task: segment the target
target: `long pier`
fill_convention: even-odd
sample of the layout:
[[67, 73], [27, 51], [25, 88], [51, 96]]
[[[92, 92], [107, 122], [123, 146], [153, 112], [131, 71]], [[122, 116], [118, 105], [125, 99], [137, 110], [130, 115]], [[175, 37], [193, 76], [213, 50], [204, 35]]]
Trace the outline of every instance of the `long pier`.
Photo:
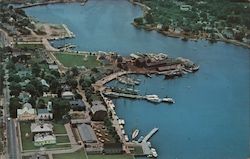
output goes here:
[[146, 142], [159, 130], [159, 128], [155, 128], [153, 129], [152, 129], [148, 135], [144, 137], [145, 138], [141, 141]]
[[104, 95], [111, 96], [123, 97], [127, 98], [140, 99], [145, 99], [145, 97], [140, 95], [125, 94], [124, 93], [110, 92], [105, 92]]

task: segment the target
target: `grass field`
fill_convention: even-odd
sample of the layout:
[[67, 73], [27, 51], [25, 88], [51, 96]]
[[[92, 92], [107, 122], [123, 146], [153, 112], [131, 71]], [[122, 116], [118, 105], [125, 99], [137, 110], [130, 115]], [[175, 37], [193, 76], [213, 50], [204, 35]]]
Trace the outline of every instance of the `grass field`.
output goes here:
[[56, 142], [59, 143], [70, 143], [68, 136], [56, 136]]
[[81, 66], [85, 66], [87, 68], [91, 68], [95, 67], [100, 66], [100, 62], [96, 60], [96, 56], [92, 56], [92, 55], [87, 56], [87, 58], [86, 59], [84, 55], [74, 54], [62, 53], [59, 53], [55, 54], [56, 58], [66, 67]]
[[65, 128], [63, 123], [53, 123], [53, 128], [54, 134], [67, 134], [67, 132]]
[[[65, 154], [53, 155], [53, 158], [56, 159], [86, 159], [85, 155], [83, 151], [79, 151], [74, 153], [69, 154]], [[88, 159], [134, 159], [134, 157], [129, 155], [88, 155]]]
[[[30, 130], [31, 123], [29, 122], [20, 122], [21, 135], [22, 143], [23, 150], [29, 150], [38, 149], [38, 147], [35, 147], [32, 141], [32, 136]], [[27, 132], [29, 135], [27, 138], [25, 135]]]
[[86, 159], [85, 155], [83, 151], [76, 151], [78, 152], [67, 154], [63, 154], [53, 155], [53, 159]]

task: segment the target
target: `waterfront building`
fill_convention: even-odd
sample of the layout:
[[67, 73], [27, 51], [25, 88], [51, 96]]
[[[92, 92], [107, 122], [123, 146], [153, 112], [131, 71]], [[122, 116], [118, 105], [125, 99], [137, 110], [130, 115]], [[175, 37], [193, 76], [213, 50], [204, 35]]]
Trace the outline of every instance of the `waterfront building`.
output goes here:
[[103, 105], [101, 101], [93, 101], [92, 103], [91, 112], [92, 120], [97, 121], [103, 121], [107, 115], [107, 110], [105, 106]]
[[83, 124], [77, 126], [79, 133], [84, 144], [85, 143], [97, 143], [98, 140], [97, 139], [96, 134], [95, 134], [93, 129], [90, 125], [86, 124], [83, 123]]

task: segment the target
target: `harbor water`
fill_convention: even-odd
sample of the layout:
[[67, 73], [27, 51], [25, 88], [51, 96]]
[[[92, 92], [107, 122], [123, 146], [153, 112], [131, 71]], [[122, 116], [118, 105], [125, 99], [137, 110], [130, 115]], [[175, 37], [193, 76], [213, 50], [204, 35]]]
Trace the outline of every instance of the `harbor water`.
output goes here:
[[136, 76], [141, 80], [141, 84], [136, 87], [142, 95], [149, 94], [154, 94], [158, 95], [162, 98], [166, 96], [172, 97], [177, 103], [168, 106], [166, 103], [155, 104], [142, 100], [114, 99], [118, 116], [126, 121], [125, 129], [127, 134], [131, 136], [133, 130], [137, 128], [140, 129], [140, 135], [145, 136], [153, 127], [158, 127], [159, 131], [149, 140], [157, 151], [160, 159], [246, 159], [250, 154], [249, 148], [250, 120], [250, 50], [221, 42], [213, 44], [202, 40], [195, 42], [191, 41], [185, 42], [179, 39], [171, 38], [166, 37], [156, 32], [149, 32], [134, 28], [131, 24], [134, 18], [142, 14], [140, 7], [131, 4], [125, 0], [92, 0], [87, 2], [84, 6], [76, 3], [72, 4], [63, 4], [44, 6], [25, 9], [28, 15], [32, 16], [43, 22], [56, 23], [65, 23], [69, 28], [76, 35], [76, 39], [57, 41], [53, 44], [58, 45], [66, 43], [76, 44], [78, 50], [89, 51], [115, 51], [123, 55], [128, 55], [135, 52], [163, 52], [172, 57], [177, 57], [181, 56], [192, 60], [200, 66], [200, 70], [193, 74], [189, 74], [182, 77], [171, 80], [164, 80], [164, 76], [153, 76], [151, 79], [143, 76]]

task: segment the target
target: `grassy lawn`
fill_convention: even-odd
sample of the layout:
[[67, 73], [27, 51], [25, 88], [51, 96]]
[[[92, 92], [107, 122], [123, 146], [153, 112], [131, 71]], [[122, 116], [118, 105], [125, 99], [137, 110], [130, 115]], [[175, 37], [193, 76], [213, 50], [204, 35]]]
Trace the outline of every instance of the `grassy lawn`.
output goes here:
[[134, 159], [134, 157], [130, 155], [88, 155], [88, 158], [91, 159]]
[[96, 60], [96, 56], [89, 55], [86, 59], [84, 55], [74, 54], [57, 53], [56, 55], [55, 53], [56, 58], [65, 66], [67, 67], [80, 66], [84, 66], [88, 68], [92, 68], [95, 67], [100, 66], [100, 62]]
[[56, 136], [56, 139], [57, 143], [70, 143], [68, 136]]
[[53, 155], [53, 158], [56, 159], [86, 159], [85, 155], [83, 151], [76, 151], [78, 152], [67, 154], [63, 154]]
[[67, 134], [67, 132], [65, 128], [63, 123], [53, 123], [53, 126], [54, 134]]
[[[22, 142], [23, 150], [29, 150], [38, 149], [38, 147], [35, 147], [32, 140], [32, 136], [30, 130], [31, 123], [29, 122], [20, 122], [20, 126], [21, 134]], [[27, 132], [29, 135], [27, 138], [25, 135]]]
[[[22, 159], [29, 159], [33, 156], [23, 156]], [[49, 158], [46, 154], [45, 158], [46, 156], [46, 159], [50, 159]]]

